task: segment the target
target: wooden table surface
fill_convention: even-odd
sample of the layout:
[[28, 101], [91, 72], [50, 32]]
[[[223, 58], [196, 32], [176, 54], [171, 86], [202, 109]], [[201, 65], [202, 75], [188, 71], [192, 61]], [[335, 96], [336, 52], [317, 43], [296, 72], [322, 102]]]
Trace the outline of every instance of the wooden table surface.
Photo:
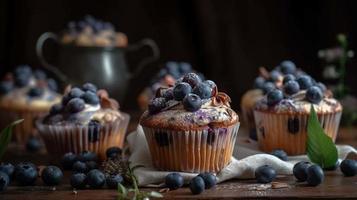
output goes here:
[[[164, 193], [164, 199], [217, 199], [221, 198], [234, 199], [244, 199], [248, 198], [255, 199], [275, 198], [286, 199], [314, 198], [337, 199], [346, 198], [357, 199], [357, 176], [353, 177], [344, 177], [338, 169], [334, 171], [325, 172], [325, 181], [320, 185], [316, 187], [310, 187], [300, 183], [296, 183], [293, 176], [279, 176], [275, 181], [281, 183], [287, 183], [288, 187], [279, 189], [272, 189], [270, 184], [258, 184], [253, 180], [233, 180], [219, 184], [212, 189], [206, 190], [201, 195], [192, 195], [187, 187], [177, 190]], [[65, 177], [61, 185], [56, 187], [56, 189], [43, 185], [42, 181], [39, 178], [35, 186], [20, 187], [12, 184], [8, 189], [0, 194], [0, 199], [20, 199], [24, 200], [28, 199], [35, 200], [39, 199], [48, 200], [52, 199], [56, 200], [83, 199], [116, 199], [118, 193], [114, 190], [105, 189], [95, 190], [81, 190], [73, 191], [69, 184], [70, 172], [65, 172]], [[31, 161], [38, 165], [44, 165], [48, 164], [50, 157], [43, 151], [39, 153], [33, 154], [27, 152], [17, 145], [11, 145], [6, 154], [4, 160], [15, 163], [22, 161]], [[357, 148], [357, 129], [343, 129], [340, 133], [337, 143], [349, 144]], [[158, 191], [160, 189], [154, 188], [142, 188], [142, 190], [154, 190]], [[130, 129], [132, 130], [136, 125], [132, 124]]]

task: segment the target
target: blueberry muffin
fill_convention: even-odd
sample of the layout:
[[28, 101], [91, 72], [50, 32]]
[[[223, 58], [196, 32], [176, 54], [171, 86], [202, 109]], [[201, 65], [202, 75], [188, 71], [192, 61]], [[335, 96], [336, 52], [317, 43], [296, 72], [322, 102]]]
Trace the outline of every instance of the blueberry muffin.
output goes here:
[[335, 142], [342, 112], [342, 106], [337, 100], [332, 97], [332, 93], [321, 83], [318, 83], [308, 75], [301, 75], [297, 77], [291, 76], [291, 80], [285, 81], [282, 89], [274, 89], [266, 94], [260, 101], [258, 101], [254, 110], [254, 114], [259, 146], [263, 151], [270, 152], [276, 149], [282, 149], [290, 155], [294, 155], [305, 154], [307, 134], [307, 124], [311, 105], [313, 105], [317, 113], [320, 122], [327, 135]]
[[82, 46], [89, 47], [87, 46], [106, 47], [127, 47], [128, 43], [128, 38], [124, 33], [120, 32], [116, 32], [114, 27], [111, 23], [102, 21], [95, 18], [89, 15], [86, 15], [83, 20], [77, 21], [72, 21], [67, 24], [67, 29], [63, 31], [62, 35], [60, 40], [62, 44], [69, 44], [78, 46]]
[[21, 144], [25, 144], [30, 137], [36, 136], [37, 132], [34, 125], [34, 120], [48, 112], [51, 106], [59, 102], [62, 96], [57, 93], [57, 84], [55, 80], [47, 77], [45, 73], [41, 70], [33, 70], [27, 65], [18, 66], [13, 72], [7, 73], [0, 82], [0, 129], [4, 128], [10, 123], [18, 119], [25, 119], [22, 123], [15, 127], [13, 135], [15, 140], [16, 141]]
[[98, 154], [101, 159], [105, 159], [105, 151], [110, 147], [116, 146], [123, 147], [127, 127], [129, 120], [129, 115], [118, 110], [120, 105], [113, 99], [109, 98], [108, 93], [104, 90], [97, 90], [96, 86], [90, 83], [86, 83], [81, 87], [67, 87], [63, 97], [62, 102], [53, 106], [48, 114], [43, 118], [37, 121], [37, 127], [46, 145], [47, 151], [51, 154], [60, 156], [68, 152], [79, 153], [83, 151], [90, 151]]
[[191, 172], [218, 172], [226, 166], [230, 162], [239, 126], [239, 120], [238, 116], [230, 107], [230, 100], [229, 96], [218, 91], [214, 82], [209, 80], [205, 81], [201, 81], [198, 75], [192, 73], [188, 73], [177, 82], [175, 86], [167, 88], [160, 88], [157, 92], [157, 96], [149, 102], [148, 110], [141, 116], [140, 123], [143, 128], [151, 154], [154, 167], [161, 170]]

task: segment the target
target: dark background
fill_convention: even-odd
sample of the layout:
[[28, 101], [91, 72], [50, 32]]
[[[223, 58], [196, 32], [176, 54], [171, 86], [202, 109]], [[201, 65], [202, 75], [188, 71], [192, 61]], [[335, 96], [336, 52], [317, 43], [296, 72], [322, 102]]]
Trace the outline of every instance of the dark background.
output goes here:
[[[197, 0], [193, 1], [175, 0], [162, 0], [150, 1], [146, 0], [114, 1], [76, 1], [72, 0], [64, 1], [34, 0], [22, 1], [0, 0], [0, 59], [1, 73], [18, 64], [26, 63], [35, 66], [40, 66], [35, 53], [35, 44], [38, 37], [44, 32], [49, 31], [58, 32], [63, 29], [68, 21], [81, 19], [85, 14], [90, 14], [100, 19], [112, 22], [118, 30], [127, 33], [130, 44], [147, 37], [154, 39], [157, 43], [161, 50], [161, 59], [147, 68], [142, 76], [136, 77], [131, 88], [130, 95], [125, 103], [127, 108], [132, 108], [136, 107], [135, 97], [140, 90], [149, 80], [149, 75], [159, 68], [160, 64], [169, 60], [188, 61], [199, 71], [203, 72], [207, 77], [218, 83], [220, 89], [228, 93], [232, 98], [234, 108], [238, 110], [240, 98], [244, 91], [250, 88], [257, 73], [257, 68], [262, 65], [271, 69], [284, 59], [290, 59], [317, 79], [321, 78], [323, 66], [317, 57], [317, 51], [322, 48], [327, 48], [336, 44], [336, 33], [346, 33], [352, 49], [356, 47], [357, 16], [357, 1], [340, 1], [336, 0], [312, 1], [260, 1], [250, 0], [240, 1], [226, 0], [222, 1]], [[356, 92], [356, 59], [349, 63], [347, 79], [348, 85]], [[133, 68], [134, 62], [129, 62]]]

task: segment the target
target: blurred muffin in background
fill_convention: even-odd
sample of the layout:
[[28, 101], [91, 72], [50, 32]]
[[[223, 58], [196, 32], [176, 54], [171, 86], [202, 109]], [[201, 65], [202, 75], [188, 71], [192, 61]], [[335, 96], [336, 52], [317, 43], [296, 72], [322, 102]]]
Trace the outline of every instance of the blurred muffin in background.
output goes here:
[[60, 40], [64, 44], [71, 44], [79, 46], [89, 46], [110, 47], [126, 47], [128, 44], [128, 38], [124, 33], [120, 32], [116, 32], [115, 27], [109, 22], [105, 22], [95, 18], [93, 16], [87, 15], [82, 20], [76, 21], [72, 21], [68, 23], [66, 29], [64, 30]]

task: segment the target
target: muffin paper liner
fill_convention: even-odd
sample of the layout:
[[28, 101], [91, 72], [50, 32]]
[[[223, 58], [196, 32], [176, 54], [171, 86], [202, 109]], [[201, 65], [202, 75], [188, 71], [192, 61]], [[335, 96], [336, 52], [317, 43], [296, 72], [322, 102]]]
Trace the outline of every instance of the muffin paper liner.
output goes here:
[[[300, 113], [284, 114], [269, 113], [258, 111], [254, 111], [255, 121], [258, 138], [258, 143], [260, 149], [266, 152], [270, 152], [277, 149], [281, 149], [285, 151], [288, 155], [298, 155], [306, 153], [307, 129], [309, 114], [298, 114]], [[334, 113], [318, 113], [318, 118], [322, 127], [327, 135], [335, 141], [337, 134], [342, 111]]]
[[126, 134], [126, 132], [130, 117], [127, 113], [121, 113], [123, 117], [114, 121], [101, 126], [99, 130], [92, 127], [81, 125], [51, 125], [43, 124], [41, 119], [36, 122], [37, 127], [41, 136], [45, 143], [48, 152], [56, 156], [61, 156], [68, 152], [72, 152], [77, 154], [83, 151], [90, 151], [96, 153], [100, 159], [100, 160], [104, 160], [106, 157], [106, 152], [107, 148], [115, 146], [118, 147], [123, 148]]
[[13, 139], [16, 143], [21, 144], [26, 144], [27, 140], [31, 137], [36, 136], [38, 135], [36, 130], [35, 121], [39, 118], [45, 115], [48, 112], [38, 111], [34, 111], [26, 110], [22, 111], [18, 110], [14, 110], [5, 108], [0, 108], [0, 130], [1, 130], [14, 121], [18, 120], [19, 119], [24, 119], [24, 121], [14, 127], [13, 132]]
[[240, 124], [239, 122], [229, 127], [210, 128], [203, 130], [181, 131], [174, 131], [166, 129], [162, 129], [143, 127], [152, 158], [152, 162], [155, 168], [160, 170], [171, 171], [194, 172], [218, 172], [231, 162], [231, 159]]

